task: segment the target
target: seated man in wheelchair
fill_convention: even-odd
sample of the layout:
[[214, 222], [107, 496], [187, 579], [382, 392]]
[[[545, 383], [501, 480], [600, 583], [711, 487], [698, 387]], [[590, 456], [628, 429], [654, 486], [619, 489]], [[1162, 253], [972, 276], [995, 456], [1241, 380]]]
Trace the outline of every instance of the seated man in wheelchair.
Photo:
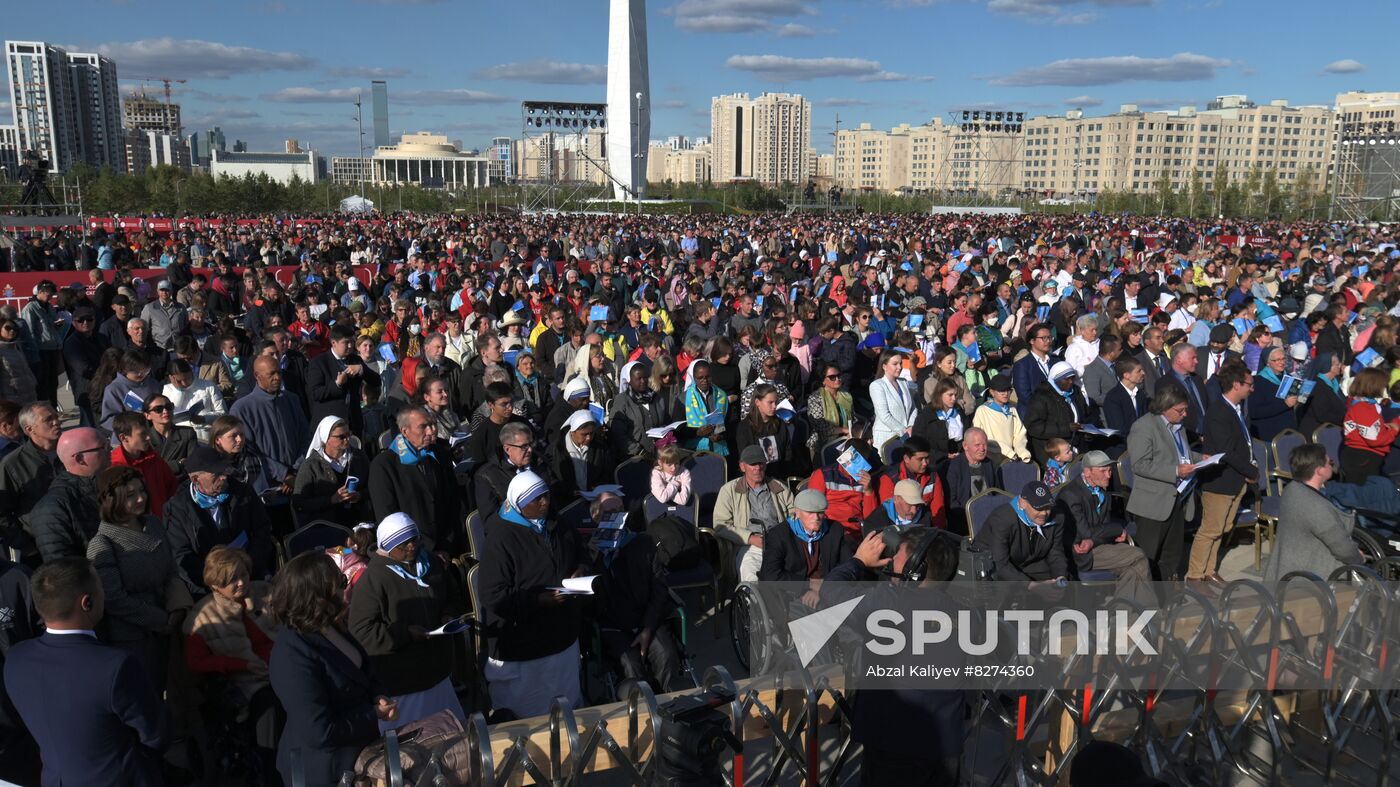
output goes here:
[[814, 609], [819, 605], [821, 583], [832, 568], [854, 556], [854, 549], [842, 526], [826, 518], [828, 503], [825, 494], [808, 488], [796, 495], [794, 516], [768, 530], [764, 537], [763, 561], [759, 571], [759, 580], [766, 582], [808, 582], [808, 587], [799, 600], [803, 606]]
[[[626, 512], [623, 499], [606, 491], [591, 506], [592, 519], [597, 525], [588, 545], [596, 574], [593, 616], [599, 628], [603, 660], [610, 669], [619, 667], [623, 681], [647, 681], [658, 694], [678, 689], [676, 681], [682, 666], [680, 649], [666, 622], [674, 602], [655, 556], [655, 550], [645, 531], [645, 521], [640, 511]], [[619, 689], [619, 697], [625, 697], [625, 689]]]
[[1065, 519], [1065, 535], [1070, 541], [1069, 548], [1077, 575], [1086, 580], [1088, 572], [1111, 572], [1117, 583], [1116, 594], [1145, 605], [1157, 600], [1150, 586], [1151, 576], [1149, 563], [1141, 549], [1128, 543], [1129, 534], [1125, 522], [1113, 515], [1107, 489], [1111, 478], [1113, 462], [1105, 452], [1093, 450], [1083, 456], [1081, 475], [1066, 485], [1058, 495], [1057, 506]]

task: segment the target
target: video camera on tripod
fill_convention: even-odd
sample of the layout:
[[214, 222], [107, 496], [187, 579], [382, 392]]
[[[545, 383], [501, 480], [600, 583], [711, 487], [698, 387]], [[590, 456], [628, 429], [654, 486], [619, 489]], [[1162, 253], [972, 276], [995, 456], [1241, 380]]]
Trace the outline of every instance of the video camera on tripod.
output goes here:
[[734, 695], [718, 688], [712, 688], [703, 693], [679, 697], [659, 707], [657, 712], [661, 720], [655, 784], [671, 787], [711, 787], [724, 784], [720, 755], [727, 746], [736, 753], [742, 752], [743, 744], [731, 730], [729, 717], [718, 709], [736, 699]]
[[18, 172], [19, 180], [23, 187], [19, 205], [37, 207], [56, 204], [57, 201], [47, 186], [46, 181], [50, 171], [50, 162], [33, 149], [22, 152], [21, 165]]

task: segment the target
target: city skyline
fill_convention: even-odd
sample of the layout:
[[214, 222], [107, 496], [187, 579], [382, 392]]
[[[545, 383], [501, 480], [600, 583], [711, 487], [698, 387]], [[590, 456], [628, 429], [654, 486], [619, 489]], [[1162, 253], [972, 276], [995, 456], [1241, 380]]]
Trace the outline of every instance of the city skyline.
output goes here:
[[[1121, 103], [1136, 103], [1145, 110], [1204, 105], [1217, 95], [1248, 94], [1252, 100], [1329, 105], [1337, 92], [1400, 88], [1400, 66], [1370, 51], [1383, 51], [1385, 25], [1356, 25], [1342, 36], [1309, 42], [1291, 22], [1308, 10], [1300, 3], [1276, 3], [1267, 16], [1227, 0], [995, 0], [989, 2], [738, 0], [684, 0], [649, 4], [653, 137], [708, 135], [711, 98], [737, 92], [799, 92], [812, 103], [812, 145], [828, 153], [837, 112], [844, 128], [867, 121], [877, 128], [924, 123], [953, 109], [991, 106], [1053, 116], [1077, 106], [1090, 115], [1112, 114]], [[369, 104], [371, 79], [388, 80], [392, 137], [425, 129], [484, 149], [493, 136], [518, 136], [520, 100], [598, 101], [606, 94], [607, 8], [530, 1], [492, 9], [489, 18], [461, 0], [363, 0], [349, 4], [272, 2], [226, 3], [217, 30], [173, 2], [131, 4], [85, 0], [83, 32], [29, 4], [14, 10], [7, 38], [49, 41], [74, 51], [103, 53], [115, 61], [123, 95], [143, 85], [136, 77], [186, 79], [173, 89], [188, 133], [218, 126], [258, 150], [274, 150], [289, 135], [327, 155], [354, 155], [357, 149], [353, 102], [358, 91]], [[414, 30], [440, 30], [445, 19], [466, 20], [465, 45], [436, 46], [415, 38]], [[1354, 0], [1341, 0], [1328, 13], [1361, 18], [1390, 13]]]

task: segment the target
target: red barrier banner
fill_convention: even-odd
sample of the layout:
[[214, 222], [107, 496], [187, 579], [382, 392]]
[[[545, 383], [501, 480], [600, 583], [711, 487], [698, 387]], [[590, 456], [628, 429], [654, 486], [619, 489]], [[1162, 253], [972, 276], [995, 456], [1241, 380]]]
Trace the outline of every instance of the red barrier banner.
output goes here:
[[115, 218], [107, 218], [93, 217], [88, 220], [88, 224], [91, 229], [101, 229], [109, 232], [117, 230], [117, 222]]
[[146, 229], [157, 233], [168, 234], [172, 232], [174, 228], [174, 223], [172, 219], [166, 218], [154, 218], [146, 220]]

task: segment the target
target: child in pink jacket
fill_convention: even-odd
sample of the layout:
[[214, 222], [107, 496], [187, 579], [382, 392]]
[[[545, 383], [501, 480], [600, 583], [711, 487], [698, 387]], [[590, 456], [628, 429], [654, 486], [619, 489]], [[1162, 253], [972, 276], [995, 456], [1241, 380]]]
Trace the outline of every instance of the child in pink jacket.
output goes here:
[[660, 450], [657, 457], [657, 462], [651, 473], [651, 493], [660, 503], [681, 506], [688, 504], [690, 497], [690, 474], [688, 470], [681, 467], [687, 452], [675, 443]]

